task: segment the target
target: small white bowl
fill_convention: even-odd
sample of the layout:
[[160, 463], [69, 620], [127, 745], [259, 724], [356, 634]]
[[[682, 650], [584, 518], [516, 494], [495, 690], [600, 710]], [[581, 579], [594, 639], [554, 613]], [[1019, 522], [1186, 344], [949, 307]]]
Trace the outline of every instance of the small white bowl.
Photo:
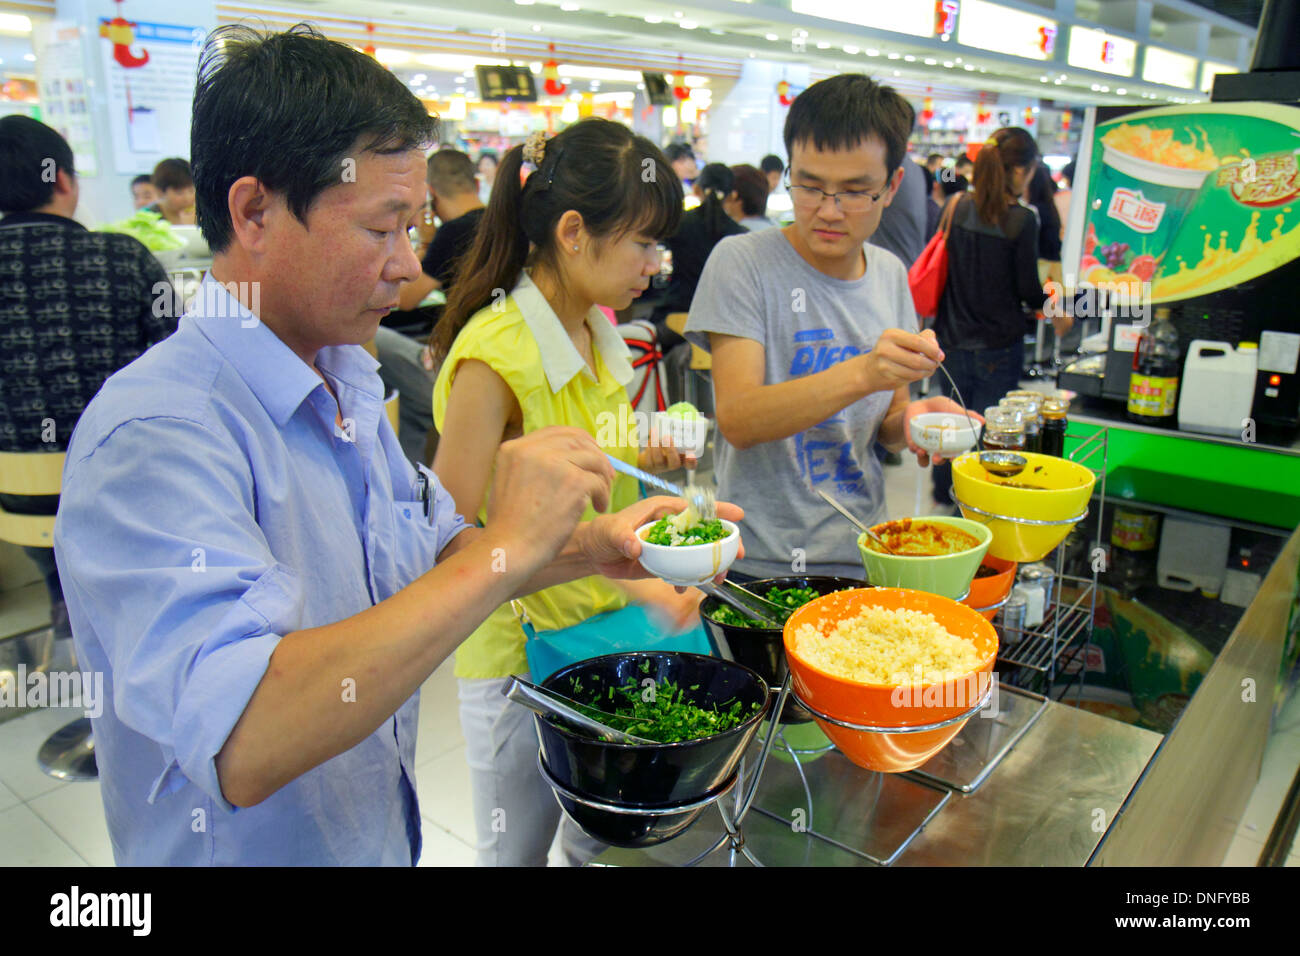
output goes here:
[[703, 585], [718, 575], [727, 571], [737, 558], [740, 539], [738, 527], [732, 522], [719, 518], [729, 532], [728, 536], [718, 541], [695, 545], [669, 546], [653, 544], [645, 540], [644, 534], [656, 522], [650, 522], [638, 528], [636, 534], [641, 544], [640, 563], [646, 570], [670, 584], [684, 587]]
[[958, 412], [930, 412], [917, 415], [911, 419], [910, 428], [913, 442], [929, 453], [952, 458], [975, 447], [978, 436], [971, 419]]
[[652, 430], [659, 435], [666, 435], [671, 438], [674, 447], [684, 456], [700, 459], [704, 452], [711, 420], [701, 415], [693, 419], [686, 419], [670, 415], [665, 412], [655, 412], [652, 417]]

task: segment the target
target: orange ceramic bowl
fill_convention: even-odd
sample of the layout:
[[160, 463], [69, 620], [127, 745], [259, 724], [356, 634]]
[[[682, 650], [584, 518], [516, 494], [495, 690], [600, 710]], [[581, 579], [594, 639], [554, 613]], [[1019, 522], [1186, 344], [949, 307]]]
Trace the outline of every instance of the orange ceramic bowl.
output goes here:
[[[917, 768], [945, 746], [959, 732], [990, 686], [999, 641], [995, 629], [981, 614], [953, 600], [925, 592], [904, 589], [872, 588], [834, 592], [796, 609], [784, 627], [784, 644], [794, 692], [810, 710], [847, 723], [878, 728], [916, 728], [952, 721], [934, 729], [897, 733], [848, 729], [814, 714], [816, 721], [828, 738], [854, 763], [872, 771], [901, 772]], [[867, 606], [928, 612], [953, 635], [975, 642], [982, 663], [968, 675], [931, 685], [868, 685], [831, 675], [802, 660], [794, 650], [794, 635], [805, 622], [823, 630], [843, 619], [852, 618]]]
[[1008, 597], [1015, 582], [1018, 565], [1016, 562], [986, 554], [982, 560], [982, 564], [999, 570], [999, 574], [981, 578], [977, 577], [972, 580], [969, 594], [961, 603], [978, 611], [989, 621], [993, 621], [999, 608], [994, 606]]

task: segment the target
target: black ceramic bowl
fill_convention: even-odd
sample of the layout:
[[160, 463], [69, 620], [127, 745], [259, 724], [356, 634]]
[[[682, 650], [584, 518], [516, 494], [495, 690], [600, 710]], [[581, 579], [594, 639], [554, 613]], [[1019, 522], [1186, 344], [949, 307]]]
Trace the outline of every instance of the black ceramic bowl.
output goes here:
[[[679, 743], [625, 744], [598, 740], [538, 715], [536, 719], [545, 766], [558, 783], [576, 794], [619, 805], [660, 807], [696, 801], [727, 782], [769, 708], [769, 689], [760, 676], [739, 664], [704, 655], [664, 652], [628, 652], [592, 658], [564, 668], [544, 680], [542, 686], [587, 704], [632, 680], [671, 681], [685, 691], [685, 699], [696, 706], [709, 707], [739, 700], [744, 708], [760, 705], [745, 722], [719, 734]], [[574, 693], [572, 679], [579, 679], [582, 691]]]
[[[783, 642], [783, 629], [763, 627], [746, 628], [722, 623], [713, 619], [711, 615], [724, 604], [714, 597], [708, 597], [700, 604], [700, 615], [714, 653], [721, 658], [739, 663], [757, 672], [771, 688], [773, 706], [787, 671]], [[744, 584], [745, 588], [763, 597], [769, 588], [812, 588], [822, 595], [849, 588], [868, 587], [865, 581], [833, 576], [790, 576], [756, 580]], [[781, 724], [805, 723], [814, 719], [807, 711], [788, 698], [780, 719]]]
[[614, 805], [607, 805], [569, 790], [561, 785], [539, 757], [540, 771], [551, 787], [563, 811], [589, 836], [613, 846], [639, 848], [654, 846], [677, 836], [697, 820], [707, 808], [730, 791], [739, 777], [735, 772], [719, 787], [697, 800], [662, 808], [626, 808]]

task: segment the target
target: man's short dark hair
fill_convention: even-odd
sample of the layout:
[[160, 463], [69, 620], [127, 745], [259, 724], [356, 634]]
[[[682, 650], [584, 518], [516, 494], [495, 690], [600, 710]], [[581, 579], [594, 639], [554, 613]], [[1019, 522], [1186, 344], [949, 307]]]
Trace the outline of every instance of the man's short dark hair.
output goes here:
[[774, 154], [768, 154], [761, 159], [760, 164], [760, 168], [764, 174], [769, 174], [773, 172], [779, 173], [783, 173], [785, 168], [785, 163], [779, 157]]
[[964, 167], [968, 167], [973, 169], [974, 162], [967, 156], [963, 154], [957, 157], [953, 166], [954, 171], [958, 170]]
[[194, 181], [190, 163], [182, 158], [169, 158], [161, 161], [155, 166], [151, 179], [152, 183], [160, 192], [170, 189], [184, 189], [194, 185]]
[[466, 153], [450, 148], [443, 148], [430, 155], [427, 161], [427, 182], [436, 192], [449, 196], [473, 192], [477, 192], [476, 165]]
[[148, 184], [152, 185], [153, 181], [151, 174], [140, 174], [133, 178], [130, 184], [132, 188], [142, 184]]
[[670, 163], [686, 158], [694, 160], [696, 158], [693, 149], [687, 144], [683, 142], [672, 142], [664, 150], [664, 155]]
[[233, 237], [227, 197], [233, 182], [244, 176], [255, 176], [267, 189], [284, 194], [289, 209], [304, 225], [311, 206], [323, 191], [345, 180], [349, 161], [360, 151], [386, 154], [426, 147], [435, 140], [437, 122], [400, 79], [371, 58], [342, 43], [330, 40], [307, 24], [299, 24], [282, 33], [266, 34], [241, 25], [221, 27], [211, 33], [200, 56], [191, 127], [191, 153], [196, 191], [197, 220], [213, 253], [224, 252]]
[[944, 159], [944, 155], [936, 152], [931, 152], [926, 158], [926, 165], [936, 160], [938, 160], [941, 164]]
[[908, 102], [891, 87], [881, 85], [862, 74], [841, 74], [812, 84], [797, 96], [789, 110], [784, 129], [784, 138], [787, 154], [793, 156], [793, 146], [808, 144], [819, 150], [852, 150], [867, 138], [878, 138], [885, 146], [889, 176], [902, 165], [911, 131], [914, 112]]
[[61, 171], [75, 177], [73, 154], [66, 140], [55, 130], [28, 116], [14, 114], [0, 118], [0, 213], [27, 212], [47, 205], [53, 198], [56, 172]]

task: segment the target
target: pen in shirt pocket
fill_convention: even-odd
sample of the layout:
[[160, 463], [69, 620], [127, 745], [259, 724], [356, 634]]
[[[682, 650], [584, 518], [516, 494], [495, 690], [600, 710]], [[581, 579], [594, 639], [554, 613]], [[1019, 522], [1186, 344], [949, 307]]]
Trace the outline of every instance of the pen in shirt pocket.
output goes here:
[[431, 512], [431, 494], [429, 482], [427, 475], [421, 470], [417, 472], [416, 487], [416, 498], [421, 504], [424, 515], [429, 522], [432, 523]]

